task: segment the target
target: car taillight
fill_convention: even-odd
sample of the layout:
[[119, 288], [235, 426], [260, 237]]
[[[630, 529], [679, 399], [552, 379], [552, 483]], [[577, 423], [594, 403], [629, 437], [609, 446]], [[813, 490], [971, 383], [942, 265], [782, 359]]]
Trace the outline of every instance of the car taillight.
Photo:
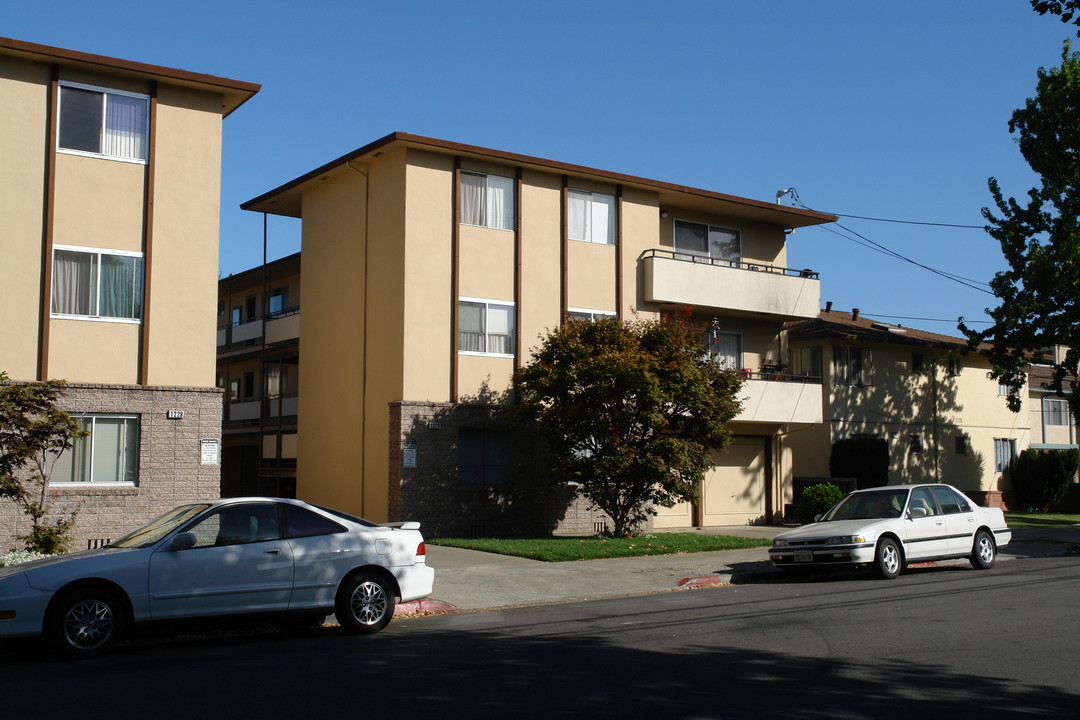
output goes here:
[[426, 556], [426, 547], [424, 542], [420, 542], [418, 546], [416, 552], [416, 556]]

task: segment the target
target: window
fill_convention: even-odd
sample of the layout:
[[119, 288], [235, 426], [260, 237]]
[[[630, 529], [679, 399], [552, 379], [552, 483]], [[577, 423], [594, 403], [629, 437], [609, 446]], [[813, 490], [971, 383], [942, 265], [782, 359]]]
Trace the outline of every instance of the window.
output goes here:
[[64, 83], [60, 89], [58, 148], [67, 152], [83, 153], [128, 161], [143, 162], [147, 159], [149, 100], [147, 96], [74, 84]]
[[962, 370], [962, 363], [961, 358], [955, 357], [948, 358], [947, 372], [950, 377], [956, 377], [960, 375]]
[[1011, 469], [1012, 464], [1016, 454], [1016, 441], [1011, 439], [994, 438], [994, 445], [995, 472], [1005, 472]]
[[997, 388], [997, 397], [1015, 397], [1018, 395], [1018, 391], [1014, 388], [1010, 387], [1007, 383], [1002, 380], [999, 380]]
[[489, 302], [481, 300], [460, 300], [459, 305], [459, 337], [458, 348], [460, 352], [467, 352], [513, 356], [515, 351], [515, 307], [511, 304]]
[[471, 429], [461, 428], [458, 435], [458, 478], [461, 483], [481, 485], [503, 485], [509, 483], [512, 476], [512, 431], [500, 429]]
[[86, 437], [76, 440], [72, 448], [64, 452], [55, 460], [50, 478], [52, 482], [95, 483], [135, 483], [137, 475], [139, 440], [139, 422], [136, 416], [89, 415], [78, 418], [83, 430], [90, 432]]
[[515, 182], [512, 178], [468, 172], [461, 172], [460, 221], [465, 224], [505, 230], [513, 230], [515, 226]]
[[739, 369], [743, 368], [742, 359], [742, 334], [722, 331], [715, 328], [710, 328], [706, 336], [707, 347], [706, 356], [726, 369]]
[[568, 190], [568, 236], [570, 240], [590, 242], [601, 244], [614, 244], [615, 197], [608, 195], [578, 190]]
[[245, 298], [244, 312], [245, 316], [245, 322], [251, 322], [257, 318], [257, 314], [256, 310], [257, 306], [257, 295], [250, 295]]
[[968, 443], [966, 436], [955, 436], [955, 453], [959, 455], [967, 455]]
[[1064, 426], [1069, 424], [1069, 411], [1067, 401], [1063, 399], [1051, 398], [1044, 398], [1043, 403], [1044, 420], [1046, 425]]
[[615, 317], [615, 313], [610, 311], [598, 311], [570, 308], [567, 313], [568, 320], [582, 320], [591, 322], [595, 320], [607, 317]]
[[287, 287], [273, 289], [268, 298], [267, 315], [272, 317], [282, 313], [287, 309]]
[[911, 454], [919, 455], [923, 454], [924, 450], [923, 437], [918, 434], [911, 434], [909, 440]]
[[229, 401], [235, 401], [239, 400], [240, 390], [240, 381], [237, 379], [232, 379], [229, 384]]
[[253, 400], [255, 396], [255, 375], [254, 371], [244, 371], [243, 376], [243, 396], [245, 401]]
[[143, 259], [142, 254], [79, 249], [59, 246], [54, 250], [51, 309], [53, 315], [89, 318], [104, 318], [120, 320], [140, 320], [142, 307]]
[[821, 378], [822, 374], [821, 359], [821, 347], [811, 347], [809, 348], [793, 348], [789, 352], [791, 371], [794, 375], [815, 378]]
[[245, 503], [227, 506], [199, 520], [196, 524], [185, 529], [196, 536], [196, 547], [222, 546], [281, 539], [277, 507], [270, 503]]
[[236, 306], [231, 309], [230, 318], [230, 322], [231, 326], [235, 327], [239, 326], [242, 322], [242, 310], [241, 306]]
[[347, 532], [344, 527], [329, 519], [303, 508], [282, 503], [281, 508], [284, 516], [287, 537], [306, 537]]
[[920, 353], [913, 353], [912, 356], [911, 371], [914, 373], [921, 373], [925, 371], [925, 356]]
[[954, 514], [962, 512], [971, 512], [971, 506], [956, 493], [949, 488], [943, 487], [931, 487], [930, 490], [936, 500], [941, 510], [942, 514]]
[[674, 224], [674, 248], [678, 250], [728, 261], [734, 263], [741, 260], [741, 237], [739, 231], [695, 222], [676, 220]]
[[863, 387], [873, 385], [873, 375], [872, 350], [868, 348], [860, 348], [848, 346], [834, 346], [833, 385]]

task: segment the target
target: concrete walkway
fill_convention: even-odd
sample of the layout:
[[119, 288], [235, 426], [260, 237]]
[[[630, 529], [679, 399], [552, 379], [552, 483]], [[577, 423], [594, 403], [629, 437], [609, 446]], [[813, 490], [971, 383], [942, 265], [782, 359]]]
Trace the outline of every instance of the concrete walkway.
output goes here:
[[[696, 553], [690, 554], [551, 563], [461, 549], [428, 545], [427, 563], [437, 570], [431, 599], [399, 605], [398, 614], [488, 609], [514, 606], [577, 601], [671, 591], [689, 587], [770, 581], [781, 577], [768, 560], [767, 548]], [[999, 561], [1077, 553], [1080, 559], [1080, 525], [1041, 529], [1015, 528], [1011, 545], [1001, 549]], [[771, 538], [787, 528], [766, 526], [728, 526], [699, 531], [715, 534]], [[964, 564], [965, 559], [946, 562]]]

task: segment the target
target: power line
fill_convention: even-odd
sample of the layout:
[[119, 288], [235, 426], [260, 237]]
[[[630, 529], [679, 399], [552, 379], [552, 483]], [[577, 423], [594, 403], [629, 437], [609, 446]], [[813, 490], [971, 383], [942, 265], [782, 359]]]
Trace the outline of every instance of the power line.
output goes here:
[[843, 217], [873, 221], [913, 225], [955, 228], [967, 229], [986, 230], [986, 225], [975, 225], [944, 223], [935, 222], [902, 220], [871, 217], [839, 213], [829, 213], [839, 217]]
[[[871, 312], [860, 311], [861, 314], [867, 317], [907, 320], [916, 321], [949, 323], [958, 324], [958, 319], [947, 319], [901, 316], [880, 314]], [[970, 320], [964, 319], [965, 324], [993, 324], [993, 321], [983, 320]]]

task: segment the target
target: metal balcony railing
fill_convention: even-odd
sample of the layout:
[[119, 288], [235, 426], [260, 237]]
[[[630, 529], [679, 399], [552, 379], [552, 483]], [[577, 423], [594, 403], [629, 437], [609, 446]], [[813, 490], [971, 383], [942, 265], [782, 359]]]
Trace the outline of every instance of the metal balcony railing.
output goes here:
[[758, 272], [764, 272], [792, 277], [819, 279], [819, 273], [808, 269], [793, 269], [769, 264], [736, 260], [723, 259], [681, 251], [653, 248], [643, 252], [640, 258], [659, 257], [696, 264]]

